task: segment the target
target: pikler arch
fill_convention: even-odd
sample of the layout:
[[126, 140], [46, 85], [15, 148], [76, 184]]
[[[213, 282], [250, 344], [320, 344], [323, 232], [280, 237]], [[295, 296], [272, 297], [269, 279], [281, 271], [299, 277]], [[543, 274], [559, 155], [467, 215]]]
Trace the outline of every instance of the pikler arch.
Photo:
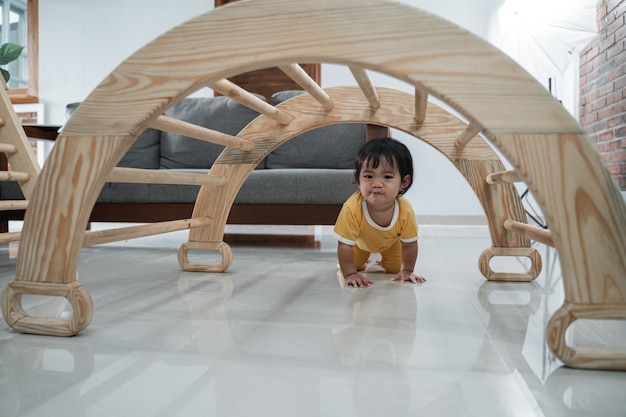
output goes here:
[[[565, 331], [574, 320], [582, 318], [626, 319], [626, 206], [613, 180], [577, 122], [535, 80], [495, 48], [450, 23], [419, 10], [401, 4], [376, 0], [321, 0], [314, 2], [286, 0], [247, 0], [224, 6], [191, 20], [156, 39], [123, 62], [91, 93], [64, 129], [38, 179], [26, 215], [15, 279], [3, 292], [2, 306], [5, 319], [17, 331], [65, 335], [75, 334], [85, 328], [91, 320], [91, 298], [76, 279], [79, 252], [87, 238], [83, 231], [98, 193], [106, 180], [130, 178], [131, 174], [113, 168], [147, 125], [175, 129], [175, 123], [161, 117], [163, 111], [206, 84], [235, 97], [240, 94], [221, 81], [226, 77], [255, 69], [298, 62], [327, 62], [351, 66], [358, 81], [363, 81], [361, 69], [372, 69], [407, 82], [416, 87], [416, 107], [424, 106], [424, 94], [437, 97], [469, 120], [468, 128], [456, 141], [457, 147], [465, 146], [479, 130], [500, 150], [515, 167], [515, 174], [529, 186], [548, 221], [562, 267], [565, 302], [548, 323], [548, 339], [551, 349], [568, 366], [626, 369], [626, 354], [622, 351], [572, 348], [565, 343]], [[20, 305], [21, 294], [63, 295], [71, 301], [75, 312], [71, 321], [28, 317]], [[254, 152], [254, 142], [208, 134], [217, 142]], [[190, 228], [209, 227], [213, 219], [193, 216], [188, 222]], [[288, 125], [292, 119], [285, 111], [267, 111], [280, 124]], [[372, 111], [376, 109], [375, 93], [363, 85]], [[215, 184], [226, 184], [227, 178], [215, 175]], [[204, 238], [199, 230], [190, 232], [190, 238]]]
[[[395, 128], [424, 141], [449, 159], [465, 178], [475, 193], [485, 212], [493, 245], [485, 251], [491, 256], [500, 253], [510, 256], [528, 256], [532, 262], [529, 271], [519, 273], [513, 272], [492, 272], [487, 261], [480, 263], [481, 271], [486, 278], [494, 280], [527, 281], [535, 279], [541, 270], [541, 258], [537, 251], [530, 246], [530, 240], [517, 233], [512, 233], [503, 227], [505, 220], [525, 222], [525, 211], [515, 188], [509, 183], [491, 185], [485, 180], [489, 175], [503, 172], [505, 168], [500, 158], [480, 136], [460, 148], [455, 142], [469, 126], [434, 103], [429, 104], [422, 120], [418, 122], [415, 117], [415, 97], [407, 93], [382, 87], [376, 88], [377, 108], [373, 112], [369, 101], [358, 87], [336, 87], [324, 90], [333, 105], [332, 111], [326, 111], [318, 101], [308, 94], [297, 96], [276, 107], [294, 118], [286, 126], [268, 116], [258, 116], [236, 136], [242, 140], [255, 142], [254, 152], [228, 147], [215, 162], [209, 176], [228, 178], [226, 185], [210, 184], [202, 188], [197, 200], [193, 217], [207, 217], [212, 219], [211, 223], [203, 227], [191, 229], [189, 241], [181, 247], [179, 262], [184, 270], [190, 270], [219, 272], [227, 268], [232, 258], [228, 249], [222, 241], [227, 218], [235, 198], [244, 181], [260, 161], [274, 149], [300, 133], [330, 124], [359, 122]], [[188, 262], [188, 250], [208, 250], [219, 249], [224, 257], [221, 264], [202, 264]]]

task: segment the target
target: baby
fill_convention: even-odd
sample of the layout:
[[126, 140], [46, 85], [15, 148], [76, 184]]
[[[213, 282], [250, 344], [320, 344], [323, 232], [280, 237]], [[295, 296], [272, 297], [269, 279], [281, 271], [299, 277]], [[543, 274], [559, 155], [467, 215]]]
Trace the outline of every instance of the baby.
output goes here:
[[359, 190], [344, 203], [334, 227], [334, 233], [338, 240], [338, 261], [346, 286], [362, 287], [370, 285], [374, 282], [358, 272], [363, 270], [372, 253], [381, 253], [380, 266], [393, 275], [392, 281], [423, 283], [427, 279], [413, 273], [418, 253], [418, 228], [414, 212], [409, 201], [402, 196], [412, 184], [413, 170], [412, 158], [408, 149], [403, 143], [391, 138], [380, 138], [369, 141], [359, 151], [356, 161], [355, 179]]

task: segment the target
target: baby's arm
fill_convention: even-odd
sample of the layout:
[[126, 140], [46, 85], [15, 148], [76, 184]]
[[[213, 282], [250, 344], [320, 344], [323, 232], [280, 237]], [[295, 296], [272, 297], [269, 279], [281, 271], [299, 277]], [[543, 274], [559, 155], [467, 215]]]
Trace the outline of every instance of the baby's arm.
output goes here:
[[402, 243], [402, 260], [400, 272], [391, 278], [391, 281], [400, 280], [400, 282], [409, 281], [416, 283], [422, 283], [426, 281], [425, 277], [414, 274], [414, 269], [418, 254], [418, 241], [407, 243]]
[[342, 242], [338, 242], [337, 254], [340, 268], [345, 281], [345, 287], [350, 285], [357, 287], [369, 286], [374, 282], [366, 278], [357, 272], [354, 262], [354, 256], [353, 247]]

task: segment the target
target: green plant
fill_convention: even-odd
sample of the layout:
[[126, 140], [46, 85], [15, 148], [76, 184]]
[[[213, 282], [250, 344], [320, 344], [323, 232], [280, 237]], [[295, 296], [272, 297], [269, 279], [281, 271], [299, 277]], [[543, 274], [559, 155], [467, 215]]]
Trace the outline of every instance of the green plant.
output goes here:
[[[24, 47], [13, 43], [5, 43], [0, 46], [0, 65], [6, 65], [11, 62], [17, 59], [23, 51]], [[0, 68], [0, 72], [4, 78], [5, 82], [8, 82], [10, 78], [9, 72], [4, 68]]]

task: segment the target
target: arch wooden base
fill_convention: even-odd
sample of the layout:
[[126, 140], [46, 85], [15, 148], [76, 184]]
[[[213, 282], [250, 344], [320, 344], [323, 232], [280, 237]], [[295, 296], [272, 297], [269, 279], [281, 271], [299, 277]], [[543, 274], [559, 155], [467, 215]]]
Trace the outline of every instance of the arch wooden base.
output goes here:
[[[229, 245], [224, 242], [187, 242], [182, 244], [178, 252], [178, 261], [180, 266], [184, 271], [207, 272], [222, 272], [229, 268], [232, 263], [233, 258], [232, 251]], [[189, 250], [218, 251], [221, 255], [222, 259], [221, 263], [207, 263], [189, 262]]]
[[606, 348], [579, 348], [567, 346], [566, 333], [569, 326], [577, 320], [582, 319], [605, 320], [626, 320], [626, 305], [576, 305], [566, 302], [554, 313], [547, 325], [547, 339], [549, 347], [560, 360], [567, 366], [579, 368], [616, 370], [626, 370], [626, 350], [614, 350]]
[[[83, 286], [78, 282], [67, 284], [13, 281], [7, 285], [2, 294], [2, 313], [8, 325], [15, 331], [22, 333], [28, 333], [58, 336], [72, 336], [85, 329], [92, 320], [93, 304], [91, 297]], [[69, 301], [73, 311], [72, 318], [66, 319], [41, 317], [29, 315], [22, 306], [22, 296], [25, 294], [64, 297]]]
[[[505, 248], [491, 247], [483, 251], [479, 258], [478, 265], [480, 271], [484, 277], [491, 281], [516, 281], [527, 282], [536, 279], [542, 268], [542, 260], [541, 256], [537, 250], [533, 248], [527, 248], [513, 247]], [[517, 257], [528, 257], [531, 262], [531, 266], [529, 270], [525, 272], [494, 272], [491, 267], [490, 262], [493, 258], [498, 256]]]

